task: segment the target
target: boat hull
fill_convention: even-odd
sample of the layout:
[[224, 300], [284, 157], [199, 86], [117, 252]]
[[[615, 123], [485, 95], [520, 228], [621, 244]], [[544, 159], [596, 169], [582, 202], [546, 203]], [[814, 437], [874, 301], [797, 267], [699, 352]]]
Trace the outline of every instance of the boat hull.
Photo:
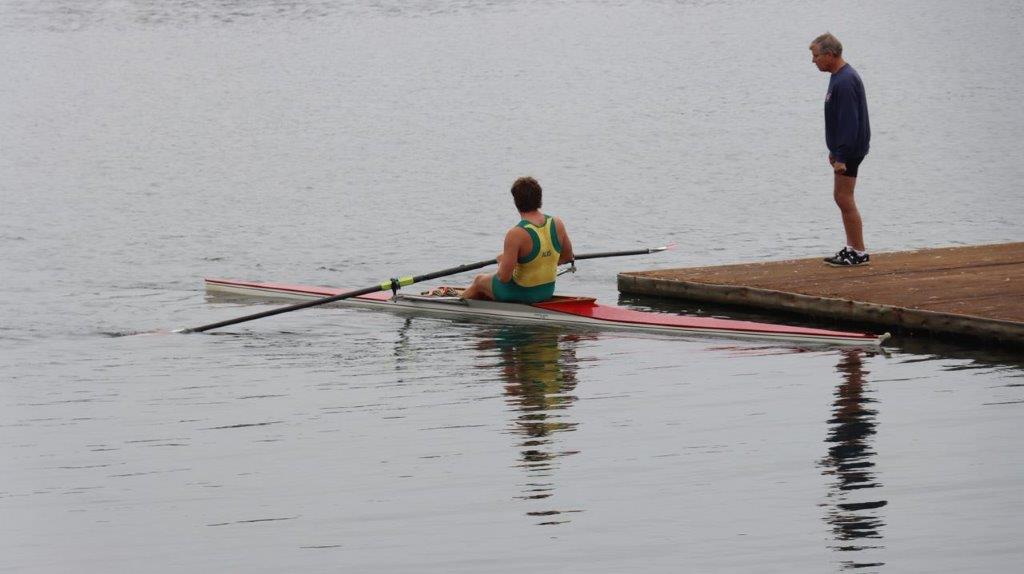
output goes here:
[[[337, 301], [340, 305], [422, 314], [533, 323], [570, 325], [574, 327], [750, 339], [761, 339], [820, 344], [870, 346], [880, 345], [888, 336], [783, 325], [705, 317], [696, 317], [638, 311], [619, 307], [598, 304], [593, 298], [561, 296], [533, 305], [476, 300], [465, 301], [454, 297], [437, 297], [376, 292]], [[309, 300], [334, 296], [346, 292], [336, 288], [207, 278], [205, 282], [207, 292], [270, 299]]]

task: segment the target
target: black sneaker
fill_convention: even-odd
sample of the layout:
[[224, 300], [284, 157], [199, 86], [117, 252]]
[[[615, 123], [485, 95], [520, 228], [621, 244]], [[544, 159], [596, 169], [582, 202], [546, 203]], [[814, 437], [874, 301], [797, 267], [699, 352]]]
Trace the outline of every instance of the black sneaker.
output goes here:
[[837, 251], [834, 255], [822, 258], [824, 262], [828, 262], [844, 257], [846, 253], [851, 252], [851, 250], [847, 247], [843, 247], [841, 250]]
[[870, 261], [870, 257], [868, 253], [859, 256], [853, 249], [844, 248], [831, 258], [825, 258], [825, 263], [831, 266], [839, 267], [843, 267], [863, 265], [867, 265]]

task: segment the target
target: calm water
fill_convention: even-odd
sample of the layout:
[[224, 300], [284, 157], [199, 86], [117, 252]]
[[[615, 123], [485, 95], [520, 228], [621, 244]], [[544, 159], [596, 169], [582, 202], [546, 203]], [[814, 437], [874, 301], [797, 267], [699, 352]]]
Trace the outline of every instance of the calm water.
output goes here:
[[1024, 447], [1018, 433], [1024, 406], [1024, 360], [1012, 353], [904, 339], [879, 352], [487, 325], [338, 308], [310, 309], [202, 335], [109, 336], [204, 324], [269, 307], [205, 297], [204, 275], [358, 287], [494, 256], [514, 215], [506, 190], [516, 176], [533, 173], [546, 187], [546, 209], [564, 217], [581, 253], [678, 242], [679, 249], [656, 257], [585, 262], [559, 289], [615, 302], [618, 271], [824, 255], [842, 243], [823, 146], [821, 102], [828, 79], [812, 66], [806, 44], [825, 29], [838, 34], [867, 85], [875, 139], [857, 187], [870, 248], [878, 251], [1023, 240], [1024, 112], [1023, 8], [1016, 2], [639, 2], [397, 2], [0, 0], [0, 486], [0, 572], [510, 572], [542, 567], [562, 572], [773, 571], [994, 572], [1015, 570], [1024, 557]]

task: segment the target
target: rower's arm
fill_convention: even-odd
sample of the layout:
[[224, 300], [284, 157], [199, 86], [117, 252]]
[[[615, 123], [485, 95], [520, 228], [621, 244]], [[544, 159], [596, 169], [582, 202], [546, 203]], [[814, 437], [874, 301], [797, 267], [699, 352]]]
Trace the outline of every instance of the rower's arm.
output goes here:
[[562, 249], [559, 259], [559, 264], [562, 264], [570, 262], [574, 260], [574, 254], [572, 244], [565, 227], [564, 223], [560, 219], [555, 217], [556, 230]]
[[518, 260], [521, 243], [518, 231], [525, 235], [525, 231], [519, 228], [513, 228], [507, 232], [504, 242], [503, 252], [498, 258], [498, 264], [497, 277], [503, 282], [507, 282], [511, 281], [516, 264]]

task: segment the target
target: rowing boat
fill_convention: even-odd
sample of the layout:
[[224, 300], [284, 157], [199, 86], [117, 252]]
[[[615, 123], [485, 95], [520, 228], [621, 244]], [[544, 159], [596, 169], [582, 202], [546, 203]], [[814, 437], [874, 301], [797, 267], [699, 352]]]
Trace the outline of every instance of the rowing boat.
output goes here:
[[[476, 317], [502, 321], [562, 324], [581, 327], [738, 338], [780, 340], [820, 344], [877, 346], [889, 337], [888, 333], [879, 335], [706, 317], [683, 316], [634, 310], [616, 306], [599, 304], [591, 297], [560, 296], [535, 304], [508, 303], [478, 300], [462, 300], [457, 297], [405, 294], [397, 292], [378, 291], [338, 301], [341, 305], [458, 317]], [[335, 296], [345, 291], [337, 288], [206, 278], [205, 283], [207, 292], [257, 297], [266, 299], [314, 300]]]

